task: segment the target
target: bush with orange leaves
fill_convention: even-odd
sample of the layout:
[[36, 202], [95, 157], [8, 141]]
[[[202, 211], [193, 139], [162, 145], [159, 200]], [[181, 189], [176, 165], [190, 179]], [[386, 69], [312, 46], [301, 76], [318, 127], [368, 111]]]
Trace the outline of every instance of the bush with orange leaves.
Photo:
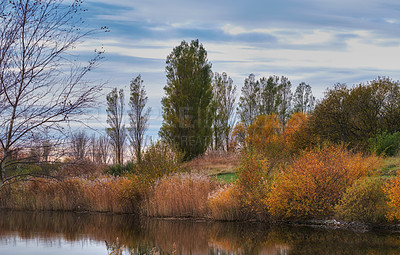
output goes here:
[[232, 136], [232, 147], [244, 149], [251, 148], [269, 159], [269, 162], [271, 166], [277, 163], [287, 161], [285, 160], [293, 155], [298, 154], [303, 150], [311, 147], [316, 143], [315, 139], [309, 131], [308, 126], [308, 116], [300, 112], [293, 114], [287, 122], [283, 126], [276, 114], [258, 116], [250, 126], [246, 127], [240, 123], [235, 127]]
[[267, 160], [264, 159], [254, 151], [242, 151], [241, 163], [238, 172], [238, 178], [237, 182], [230, 186], [223, 187], [210, 195], [208, 205], [213, 219], [222, 220], [249, 220], [253, 219], [260, 220], [267, 220], [267, 209], [265, 205], [265, 199], [268, 193], [267, 169]]
[[400, 220], [400, 175], [398, 172], [398, 175], [387, 183], [384, 187], [384, 191], [387, 199], [388, 211], [386, 217], [387, 217], [389, 221], [395, 221], [399, 222]]
[[267, 201], [269, 213], [276, 219], [294, 220], [299, 219], [322, 218], [333, 215], [335, 205], [338, 203], [346, 189], [352, 185], [357, 179], [370, 174], [378, 165], [380, 159], [373, 155], [366, 157], [360, 154], [354, 154], [341, 147], [330, 146], [322, 149], [304, 153], [288, 167], [278, 175], [271, 188]]
[[252, 124], [247, 128], [247, 132], [246, 143], [251, 148], [263, 153], [270, 158], [275, 157], [279, 155], [283, 148], [283, 142], [281, 138], [281, 127], [279, 119], [275, 113], [270, 115], [262, 115], [258, 116]]
[[308, 148], [312, 148], [317, 142], [316, 140], [317, 138], [311, 134], [311, 130], [309, 130], [309, 118], [306, 114], [299, 112], [292, 114], [284, 128], [283, 134], [284, 146], [284, 153], [287, 155], [291, 155], [298, 154], [302, 151]]

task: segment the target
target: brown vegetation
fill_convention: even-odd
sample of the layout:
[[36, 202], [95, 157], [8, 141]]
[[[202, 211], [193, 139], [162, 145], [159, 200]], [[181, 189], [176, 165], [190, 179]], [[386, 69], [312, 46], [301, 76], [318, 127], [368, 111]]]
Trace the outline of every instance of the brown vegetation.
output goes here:
[[149, 191], [148, 196], [144, 202], [144, 215], [155, 217], [206, 217], [208, 212], [207, 203], [208, 195], [216, 189], [217, 183], [207, 176], [198, 174], [191, 174], [183, 173], [164, 178], [157, 181], [153, 187]]

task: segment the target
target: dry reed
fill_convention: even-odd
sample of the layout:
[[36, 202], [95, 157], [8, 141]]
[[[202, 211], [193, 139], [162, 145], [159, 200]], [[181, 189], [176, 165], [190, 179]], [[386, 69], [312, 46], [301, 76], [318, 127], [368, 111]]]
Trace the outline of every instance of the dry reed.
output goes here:
[[196, 174], [181, 173], [168, 177], [163, 178], [158, 181], [150, 191], [144, 204], [143, 213], [148, 216], [155, 217], [207, 217], [207, 203], [208, 195], [217, 188], [217, 184], [209, 177], [204, 175]]

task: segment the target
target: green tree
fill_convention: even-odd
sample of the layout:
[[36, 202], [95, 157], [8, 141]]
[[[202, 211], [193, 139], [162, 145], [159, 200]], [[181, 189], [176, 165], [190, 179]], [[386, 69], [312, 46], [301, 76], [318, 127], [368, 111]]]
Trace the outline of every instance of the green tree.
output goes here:
[[138, 75], [130, 84], [130, 95], [129, 106], [130, 108], [128, 112], [130, 120], [130, 124], [129, 133], [131, 144], [133, 148], [136, 158], [137, 162], [141, 162], [141, 153], [143, 148], [144, 136], [145, 131], [147, 130], [149, 117], [151, 109], [152, 108], [146, 107], [148, 100], [141, 76], [142, 75]]
[[261, 95], [261, 100], [262, 104], [261, 109], [261, 114], [267, 115], [276, 114], [278, 113], [279, 101], [278, 95], [279, 89], [279, 77], [277, 76], [270, 76], [268, 79], [264, 78], [264, 77], [260, 79], [261, 89], [262, 90]]
[[190, 44], [184, 41], [171, 52], [166, 61], [167, 85], [164, 87], [165, 95], [162, 100], [163, 112], [163, 123], [159, 133], [160, 137], [178, 148], [184, 155], [183, 160], [189, 160], [205, 152], [209, 145], [212, 139], [212, 122], [213, 118], [212, 105], [213, 92], [212, 89], [212, 76], [211, 65], [207, 58], [207, 53], [202, 44], [197, 40], [193, 40]]
[[245, 79], [244, 85], [241, 91], [241, 96], [239, 99], [239, 105], [237, 109], [237, 113], [239, 116], [241, 122], [247, 127], [251, 125], [255, 121], [256, 117], [260, 115], [260, 101], [261, 93], [260, 82], [255, 80], [255, 74], [250, 74], [248, 78]]
[[115, 88], [106, 96], [107, 104], [107, 122], [110, 127], [106, 129], [107, 134], [110, 139], [110, 143], [114, 150], [114, 156], [115, 164], [123, 165], [123, 157], [124, 147], [126, 139], [126, 130], [123, 124], [124, 108], [124, 96], [123, 89], [118, 90]]
[[225, 72], [220, 75], [219, 73], [215, 73], [213, 83], [213, 89], [214, 93], [213, 104], [215, 108], [215, 113], [213, 125], [214, 139], [214, 150], [222, 149], [224, 145], [227, 152], [229, 149], [229, 143], [234, 124], [235, 124], [235, 117], [234, 115], [236, 95], [236, 86], [233, 85], [233, 81]]
[[316, 107], [312, 115], [311, 122], [313, 133], [318, 135], [322, 138], [337, 143], [345, 143], [352, 147], [357, 147], [365, 150], [369, 148], [368, 139], [374, 137], [378, 134], [383, 132], [394, 133], [400, 131], [400, 83], [384, 77], [349, 88], [341, 84], [336, 85], [333, 89], [328, 90], [324, 98]]

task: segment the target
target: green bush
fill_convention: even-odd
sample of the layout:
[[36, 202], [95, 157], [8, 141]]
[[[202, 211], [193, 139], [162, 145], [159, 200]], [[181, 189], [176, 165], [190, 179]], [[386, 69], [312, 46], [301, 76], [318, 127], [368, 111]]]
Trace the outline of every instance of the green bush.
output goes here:
[[142, 178], [142, 180], [151, 183], [160, 178], [166, 175], [169, 175], [182, 170], [181, 162], [183, 157], [178, 151], [169, 145], [162, 142], [157, 142], [146, 149], [143, 155], [142, 160], [135, 165], [134, 173]]
[[387, 156], [395, 156], [398, 151], [399, 151], [400, 147], [400, 132], [398, 132], [391, 134], [386, 132], [382, 132], [384, 133], [378, 134], [374, 137], [369, 139], [368, 141], [370, 145], [370, 150], [376, 152], [378, 156], [379, 155], [383, 154]]
[[107, 167], [106, 174], [111, 175], [117, 177], [117, 176], [121, 176], [126, 174], [131, 173], [135, 170], [135, 165], [133, 162], [129, 162], [126, 164], [122, 165], [116, 164], [118, 165], [112, 165]]
[[364, 178], [357, 181], [351, 186], [346, 191], [338, 204], [335, 208], [335, 212], [339, 218], [349, 221], [355, 221], [371, 223], [385, 222], [385, 215], [387, 211], [387, 207], [385, 199], [385, 195], [383, 189], [383, 184], [382, 180], [375, 178]]

